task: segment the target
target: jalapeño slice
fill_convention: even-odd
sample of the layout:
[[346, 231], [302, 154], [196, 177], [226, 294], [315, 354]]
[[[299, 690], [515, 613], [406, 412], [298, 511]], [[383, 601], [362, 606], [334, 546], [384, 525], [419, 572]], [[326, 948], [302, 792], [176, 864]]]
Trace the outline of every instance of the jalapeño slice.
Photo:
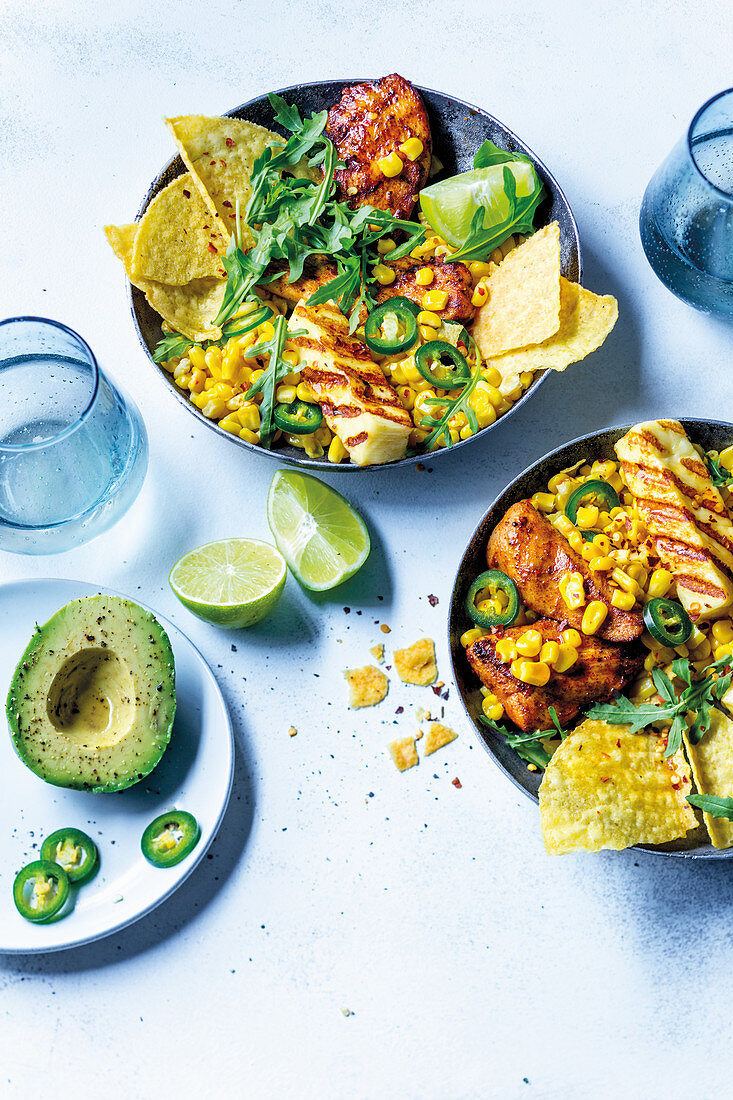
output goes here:
[[[478, 625], [484, 627], [491, 627], [499, 625], [509, 626], [516, 618], [519, 611], [519, 595], [516, 585], [507, 575], [498, 570], [491, 569], [481, 573], [473, 582], [470, 587], [466, 598], [466, 610], [473, 621]], [[476, 598], [483, 589], [488, 589], [492, 596], [501, 593], [505, 595], [508, 601], [507, 606], [504, 611], [491, 611], [487, 609], [479, 609], [476, 605]]]
[[[615, 489], [607, 482], [600, 480], [588, 480], [576, 489], [568, 499], [565, 510], [566, 517], [574, 524], [576, 523], [578, 510], [583, 500], [590, 496], [600, 498], [608, 512], [620, 505], [619, 497]], [[594, 531], [593, 535], [599, 533]]]
[[[465, 357], [456, 347], [442, 340], [434, 340], [423, 344], [417, 351], [415, 358], [415, 365], [422, 376], [434, 387], [449, 390], [461, 388], [471, 380], [471, 374], [470, 367]], [[447, 367], [442, 361], [443, 357], [450, 359], [453, 368]], [[442, 370], [444, 374], [440, 375], [435, 373], [436, 368]]]
[[17, 910], [26, 920], [36, 923], [43, 923], [54, 917], [61, 911], [69, 896], [70, 888], [69, 879], [64, 869], [58, 864], [44, 859], [32, 862], [24, 867], [16, 876], [13, 887], [13, 896]]
[[664, 598], [653, 598], [646, 605], [643, 612], [643, 618], [647, 629], [655, 640], [666, 646], [673, 647], [683, 644], [691, 636], [693, 629], [693, 625], [684, 607], [676, 601]]
[[271, 318], [274, 314], [271, 308], [264, 305], [240, 318], [234, 318], [225, 325], [222, 330], [222, 337], [218, 344], [222, 345], [230, 339], [252, 331]]
[[195, 817], [186, 811], [172, 810], [159, 816], [148, 825], [143, 834], [141, 841], [142, 853], [149, 862], [156, 867], [165, 868], [173, 866], [181, 861], [194, 849], [200, 838], [201, 832]]
[[321, 425], [323, 417], [320, 406], [297, 399], [289, 404], [280, 404], [275, 406], [273, 416], [277, 428], [287, 433], [303, 435], [313, 433]]
[[[413, 347], [418, 338], [418, 325], [415, 304], [401, 297], [395, 297], [389, 299], [374, 309], [367, 318], [364, 326], [365, 342], [370, 350], [380, 355], [392, 355]], [[395, 318], [390, 323], [390, 328], [396, 329], [395, 335], [387, 336], [381, 330], [389, 318]]]
[[89, 881], [97, 870], [99, 859], [98, 850], [93, 840], [81, 830], [69, 827], [57, 830], [44, 841], [40, 851], [43, 860], [58, 864], [66, 873], [70, 883], [80, 886]]

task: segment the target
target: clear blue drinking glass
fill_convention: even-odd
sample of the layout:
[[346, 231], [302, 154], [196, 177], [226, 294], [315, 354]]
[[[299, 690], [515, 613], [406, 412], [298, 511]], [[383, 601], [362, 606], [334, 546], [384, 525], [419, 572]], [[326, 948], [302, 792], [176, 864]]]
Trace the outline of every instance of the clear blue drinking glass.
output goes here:
[[695, 115], [686, 134], [652, 178], [645, 192], [640, 213], [640, 234], [647, 257], [657, 276], [678, 297], [701, 310], [726, 316], [733, 316], [733, 92], [733, 87], [710, 99]]
[[147, 467], [147, 437], [138, 410], [104, 377], [89, 346], [75, 332], [58, 322], [36, 317], [17, 317], [0, 322], [0, 549], [29, 554], [55, 553], [82, 544], [110, 527], [129, 507], [142, 487]]

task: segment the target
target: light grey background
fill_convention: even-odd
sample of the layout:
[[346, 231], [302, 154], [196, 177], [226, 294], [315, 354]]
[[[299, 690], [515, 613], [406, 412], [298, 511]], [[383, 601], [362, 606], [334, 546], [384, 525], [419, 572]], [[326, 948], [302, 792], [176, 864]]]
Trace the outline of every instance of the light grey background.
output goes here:
[[[726, 0], [645, 2], [357, 3], [352, 0], [73, 3], [4, 1], [0, 8], [0, 301], [2, 314], [39, 313], [63, 320], [87, 337], [109, 374], [127, 386], [141, 406], [151, 437], [151, 473], [129, 517], [88, 548], [44, 561], [0, 555], [3, 578], [54, 575], [96, 580], [138, 596], [176, 620], [208, 657], [232, 708], [239, 752], [233, 800], [212, 857], [165, 907], [124, 934], [58, 957], [0, 960], [0, 1094], [127, 1097], [247, 1096], [257, 1098], [712, 1097], [730, 1089], [733, 864], [699, 865], [632, 854], [548, 858], [542, 849], [536, 808], [501, 778], [450, 698], [445, 718], [461, 732], [458, 741], [402, 776], [384, 753], [391, 736], [413, 732], [413, 707], [436, 701], [430, 692], [394, 686], [381, 708], [350, 714], [340, 670], [364, 663], [374, 640], [408, 644], [422, 632], [437, 638], [441, 678], [449, 678], [443, 628], [454, 567], [482, 511], [507, 480], [551, 447], [592, 428], [663, 414], [732, 418], [731, 327], [684, 307], [657, 282], [641, 251], [635, 221], [644, 185], [704, 100], [730, 83], [731, 8]], [[196, 424], [167, 392], [135, 341], [121, 273], [102, 235], [104, 223], [130, 221], [149, 182], [172, 151], [163, 115], [220, 112], [272, 87], [327, 77], [376, 76], [393, 71], [482, 105], [521, 135], [554, 172], [573, 206], [581, 234], [587, 287], [619, 297], [620, 321], [601, 352], [544, 385], [532, 404], [459, 455], [435, 461], [433, 473], [406, 470], [327, 479], [348, 493], [370, 522], [375, 549], [361, 576], [331, 598], [311, 601], [291, 579], [275, 616], [250, 633], [228, 637], [188, 616], [168, 591], [166, 574], [181, 552], [227, 534], [268, 537], [264, 499], [276, 462], [242, 453]], [[392, 626], [385, 640], [374, 621]]]

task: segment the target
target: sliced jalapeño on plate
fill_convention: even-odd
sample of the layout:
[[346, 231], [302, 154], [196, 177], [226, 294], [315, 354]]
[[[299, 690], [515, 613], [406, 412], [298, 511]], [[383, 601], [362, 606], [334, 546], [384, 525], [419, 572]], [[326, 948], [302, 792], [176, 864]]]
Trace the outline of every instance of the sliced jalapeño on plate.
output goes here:
[[199, 825], [194, 816], [186, 811], [172, 810], [155, 818], [146, 828], [141, 839], [141, 850], [148, 862], [157, 867], [164, 868], [174, 866], [182, 860], [194, 849], [200, 838], [201, 833]]

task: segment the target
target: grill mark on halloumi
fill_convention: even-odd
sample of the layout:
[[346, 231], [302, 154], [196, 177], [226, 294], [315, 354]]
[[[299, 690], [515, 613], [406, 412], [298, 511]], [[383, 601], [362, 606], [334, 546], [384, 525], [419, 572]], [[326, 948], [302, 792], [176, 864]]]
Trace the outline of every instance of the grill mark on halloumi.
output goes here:
[[348, 332], [348, 321], [331, 302], [311, 308], [302, 301], [295, 306], [290, 324], [292, 329], [306, 329], [305, 335], [289, 338], [300, 353], [302, 378], [317, 397], [327, 423], [338, 436], [354, 462], [360, 465], [390, 462], [403, 456], [413, 427], [411, 419], [381, 369], [372, 359], [368, 349], [358, 338]]
[[658, 421], [636, 425], [615, 445], [621, 470], [636, 500], [637, 508], [653, 539], [660, 558], [676, 579], [679, 598], [693, 620], [713, 618], [723, 614], [733, 602], [733, 525], [721, 495], [713, 484], [707, 469], [689, 440], [681, 424], [673, 421]]

